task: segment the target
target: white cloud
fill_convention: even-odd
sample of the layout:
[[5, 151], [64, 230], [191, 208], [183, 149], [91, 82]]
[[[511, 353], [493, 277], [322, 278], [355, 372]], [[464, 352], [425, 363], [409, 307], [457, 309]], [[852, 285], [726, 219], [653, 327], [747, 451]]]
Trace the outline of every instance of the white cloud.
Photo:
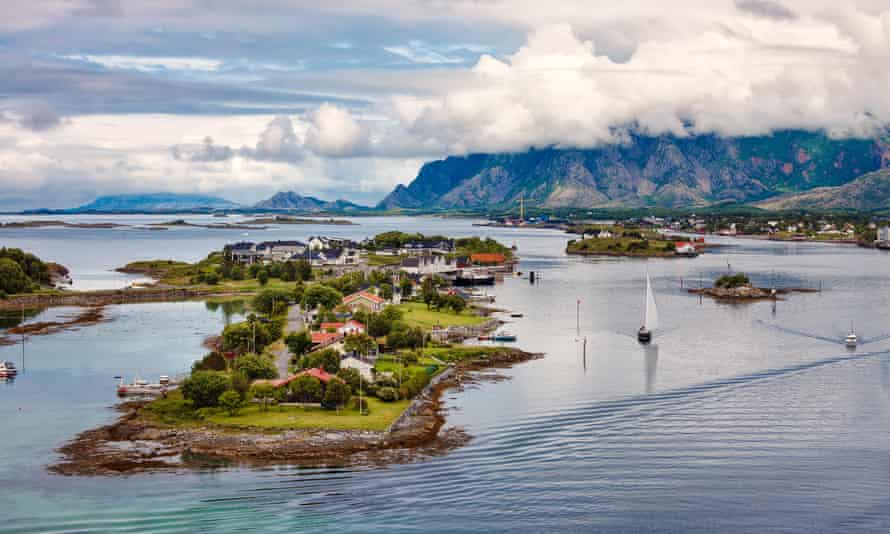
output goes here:
[[154, 57], [119, 55], [107, 55], [75, 54], [59, 56], [61, 58], [91, 63], [99, 65], [109, 69], [132, 70], [142, 72], [154, 72], [163, 70], [176, 71], [188, 71], [211, 72], [219, 70], [224, 62], [220, 60], [200, 57]]
[[[435, 49], [422, 41], [411, 41], [407, 45], [389, 46], [383, 46], [384, 50], [407, 60], [412, 63], [433, 65], [440, 64], [457, 64], [465, 62], [465, 59], [459, 56], [450, 56]], [[449, 49], [452, 51], [456, 51], [460, 49]]]

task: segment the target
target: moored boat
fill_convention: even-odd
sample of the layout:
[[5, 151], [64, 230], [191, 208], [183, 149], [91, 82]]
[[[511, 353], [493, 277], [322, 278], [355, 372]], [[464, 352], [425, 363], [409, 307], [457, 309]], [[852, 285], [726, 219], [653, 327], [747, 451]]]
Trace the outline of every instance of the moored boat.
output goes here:
[[503, 331], [501, 331], [491, 336], [490, 338], [492, 341], [507, 342], [514, 342], [517, 340], [517, 336], [513, 334]]
[[855, 348], [858, 344], [858, 337], [855, 332], [851, 324], [851, 329], [849, 334], [845, 338], [845, 343], [846, 347], [851, 348]]
[[160, 396], [165, 394], [177, 386], [170, 381], [169, 376], [161, 375], [157, 383], [149, 383], [148, 381], [137, 378], [130, 384], [124, 384], [121, 378], [117, 388], [117, 395], [122, 397], [127, 396]]
[[0, 362], [0, 378], [4, 378], [15, 377], [17, 374], [17, 369], [14, 363], [10, 361], [6, 361], [4, 362]]
[[487, 285], [487, 286], [496, 284], [494, 275], [488, 275], [473, 273], [466, 274], [462, 273], [455, 278], [454, 285], [460, 287]]

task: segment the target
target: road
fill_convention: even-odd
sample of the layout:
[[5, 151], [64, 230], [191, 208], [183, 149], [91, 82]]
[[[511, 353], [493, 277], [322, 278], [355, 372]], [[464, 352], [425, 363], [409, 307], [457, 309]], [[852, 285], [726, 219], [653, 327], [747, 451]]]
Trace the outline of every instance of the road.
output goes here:
[[[302, 315], [300, 305], [289, 306], [287, 317], [287, 321], [284, 328], [284, 335], [294, 332], [298, 332], [304, 328], [304, 321]], [[290, 353], [286, 346], [285, 348], [273, 352], [276, 358], [276, 366], [278, 370], [280, 378], [286, 378], [289, 374], [289, 367]]]

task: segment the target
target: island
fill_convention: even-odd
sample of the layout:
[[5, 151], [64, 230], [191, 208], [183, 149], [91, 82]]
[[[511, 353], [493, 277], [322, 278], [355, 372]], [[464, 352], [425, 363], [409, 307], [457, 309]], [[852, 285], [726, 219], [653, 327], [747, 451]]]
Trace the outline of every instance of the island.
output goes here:
[[744, 302], [750, 302], [764, 300], [779, 300], [781, 296], [796, 292], [818, 292], [818, 289], [802, 288], [762, 288], [754, 286], [747, 275], [743, 273], [737, 273], [723, 275], [715, 281], [714, 286], [710, 288], [700, 288], [688, 289], [689, 293], [707, 296], [721, 301]]
[[324, 218], [305, 218], [281, 215], [277, 215], [273, 217], [259, 217], [244, 222], [243, 224], [258, 225], [284, 224], [299, 225], [357, 225], [357, 223], [346, 219]]
[[628, 227], [613, 225], [591, 225], [577, 230], [581, 235], [580, 239], [570, 240], [566, 248], [566, 253], [573, 255], [610, 256], [627, 257], [694, 258], [700, 254], [704, 247], [704, 240], [694, 241], [678, 241], [670, 237], [651, 230], [635, 227]]
[[[171, 382], [122, 384], [118, 391], [128, 399], [119, 405], [122, 415], [112, 424], [83, 432], [61, 448], [62, 460], [50, 469], [61, 474], [97, 475], [196, 467], [215, 462], [242, 463], [321, 462], [325, 463], [396, 462], [422, 454], [438, 454], [466, 441], [466, 434], [456, 430], [443, 431], [444, 417], [440, 408], [442, 392], [465, 383], [499, 378], [489, 371], [541, 357], [493, 340], [465, 346], [464, 339], [490, 339], [503, 322], [476, 301], [472, 292], [456, 285], [464, 276], [476, 280], [481, 273], [504, 268], [511, 249], [495, 241], [476, 238], [457, 239], [388, 232], [362, 243], [319, 237], [301, 242], [233, 243], [195, 263], [160, 260], [132, 262], [120, 270], [155, 277], [156, 287], [129, 291], [134, 294], [155, 291], [215, 291], [222, 297], [250, 298], [250, 312], [204, 343], [209, 352], [193, 365], [189, 374]], [[402, 264], [374, 267], [365, 262], [366, 255], [391, 250], [405, 256]]]

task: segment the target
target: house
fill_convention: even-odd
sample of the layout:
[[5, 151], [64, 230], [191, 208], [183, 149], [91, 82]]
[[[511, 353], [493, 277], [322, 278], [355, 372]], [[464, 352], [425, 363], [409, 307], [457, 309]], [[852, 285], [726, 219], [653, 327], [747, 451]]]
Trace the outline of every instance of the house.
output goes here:
[[340, 363], [340, 369], [354, 369], [359, 372], [363, 379], [369, 382], [373, 382], [374, 380], [373, 364], [362, 360], [353, 356], [349, 356], [342, 359]]
[[355, 265], [359, 263], [360, 256], [359, 251], [353, 248], [339, 248], [315, 249], [308, 247], [304, 251], [292, 259], [302, 259], [307, 261], [313, 266], [319, 267], [324, 266]]
[[257, 244], [255, 248], [256, 252], [260, 254], [263, 261], [268, 262], [282, 262], [290, 260], [292, 257], [301, 253], [307, 248], [306, 244], [299, 241], [268, 241]]
[[348, 239], [331, 237], [317, 236], [312, 236], [307, 240], [308, 248], [318, 251], [322, 250], [326, 250], [334, 248], [358, 248], [356, 243]]
[[350, 320], [346, 322], [321, 323], [320, 328], [321, 332], [330, 332], [332, 331], [344, 335], [344, 336], [356, 334], [363, 334], [366, 330], [365, 325], [360, 322], [354, 320]]
[[614, 235], [611, 231], [607, 230], [601, 230], [596, 234], [596, 238], [601, 239], [610, 239], [614, 237]]
[[259, 379], [252, 382], [254, 384], [269, 384], [276, 388], [278, 388], [286, 386], [295, 380], [303, 376], [311, 376], [316, 378], [324, 384], [328, 383], [332, 380], [343, 380], [319, 368], [310, 368], [284, 378], [278, 379]]
[[320, 332], [311, 332], [311, 340], [315, 349], [327, 347], [342, 340], [344, 336], [344, 334], [335, 331], [335, 332], [320, 331]]
[[401, 270], [413, 275], [426, 275], [453, 272], [460, 268], [458, 259], [440, 255], [424, 255], [410, 257], [403, 259], [400, 266]]
[[501, 265], [505, 263], [506, 259], [504, 255], [499, 253], [475, 253], [470, 255], [470, 263], [478, 265]]
[[235, 263], [245, 265], [249, 265], [259, 261], [259, 255], [255, 249], [255, 243], [251, 242], [239, 242], [225, 246], [223, 250], [225, 256]]
[[402, 245], [399, 250], [399, 254], [413, 256], [435, 254], [451, 254], [454, 250], [454, 245], [453, 241], [447, 240], [439, 241], [416, 241], [408, 242]]
[[375, 313], [379, 313], [384, 308], [386, 301], [382, 298], [374, 294], [367, 291], [359, 291], [343, 298], [342, 304], [353, 312], [358, 309], [363, 309]]
[[890, 243], [890, 226], [880, 226], [877, 231], [877, 242]]

